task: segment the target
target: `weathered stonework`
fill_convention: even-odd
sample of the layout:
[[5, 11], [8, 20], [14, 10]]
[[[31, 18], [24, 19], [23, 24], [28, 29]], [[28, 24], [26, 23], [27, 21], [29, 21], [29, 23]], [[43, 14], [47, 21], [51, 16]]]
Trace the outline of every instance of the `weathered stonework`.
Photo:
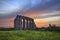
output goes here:
[[17, 30], [32, 30], [36, 28], [36, 26], [34, 22], [34, 19], [27, 17], [19, 15], [17, 15], [14, 21], [14, 29]]

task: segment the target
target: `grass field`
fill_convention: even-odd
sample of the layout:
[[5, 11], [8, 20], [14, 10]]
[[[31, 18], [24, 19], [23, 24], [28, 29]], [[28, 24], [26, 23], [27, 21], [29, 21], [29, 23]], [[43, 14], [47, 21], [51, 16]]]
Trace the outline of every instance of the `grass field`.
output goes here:
[[31, 31], [25, 30], [27, 31], [0, 31], [0, 40], [60, 40], [60, 33], [54, 32], [42, 31]]

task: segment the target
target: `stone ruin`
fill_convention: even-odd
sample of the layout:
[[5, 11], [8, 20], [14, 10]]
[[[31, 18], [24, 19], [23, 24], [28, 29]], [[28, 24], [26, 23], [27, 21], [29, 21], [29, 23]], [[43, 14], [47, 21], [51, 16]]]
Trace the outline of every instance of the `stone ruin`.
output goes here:
[[32, 30], [36, 28], [36, 26], [34, 22], [34, 19], [30, 18], [25, 16], [17, 15], [14, 21], [14, 29], [17, 30]]

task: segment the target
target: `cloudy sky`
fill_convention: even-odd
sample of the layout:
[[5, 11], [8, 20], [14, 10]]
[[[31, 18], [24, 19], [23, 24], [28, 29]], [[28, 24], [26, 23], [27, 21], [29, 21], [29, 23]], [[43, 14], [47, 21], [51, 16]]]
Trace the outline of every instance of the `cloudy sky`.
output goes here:
[[48, 24], [55, 24], [59, 26], [60, 26], [60, 0], [0, 0], [0, 27], [15, 27], [13, 25], [15, 24], [13, 23], [16, 16], [16, 15], [20, 14], [19, 15], [27, 16], [33, 18], [37, 27], [48, 26]]

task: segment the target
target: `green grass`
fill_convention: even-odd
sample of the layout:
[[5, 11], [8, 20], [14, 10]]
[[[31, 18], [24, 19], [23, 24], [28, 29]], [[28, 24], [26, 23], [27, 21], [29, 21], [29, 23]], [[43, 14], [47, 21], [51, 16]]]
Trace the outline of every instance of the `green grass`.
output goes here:
[[0, 31], [0, 40], [60, 40], [60, 33], [54, 32], [42, 31], [31, 31], [25, 30], [27, 31]]

